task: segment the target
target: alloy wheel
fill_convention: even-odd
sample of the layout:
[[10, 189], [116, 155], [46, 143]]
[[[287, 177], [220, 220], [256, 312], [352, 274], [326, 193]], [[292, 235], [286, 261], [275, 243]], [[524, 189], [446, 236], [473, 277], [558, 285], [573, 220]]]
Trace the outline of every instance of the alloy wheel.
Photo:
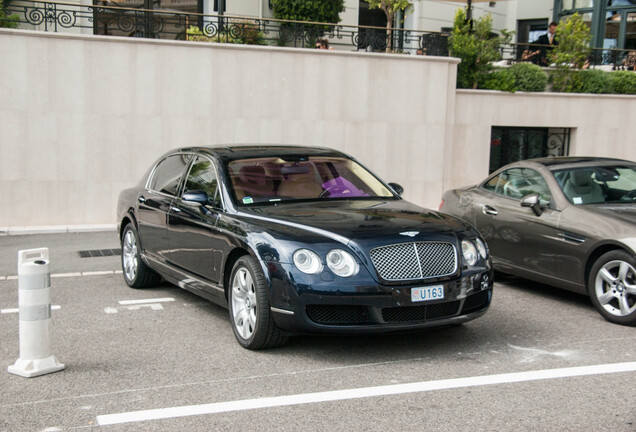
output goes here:
[[596, 297], [602, 308], [610, 314], [614, 316], [621, 317], [627, 316], [636, 311], [636, 270], [630, 263], [620, 260], [613, 260], [606, 263], [598, 272], [595, 281], [594, 288]]
[[134, 281], [137, 275], [138, 265], [138, 252], [136, 238], [134, 233], [132, 230], [128, 230], [125, 234], [122, 246], [122, 253], [123, 269], [127, 280]]
[[232, 294], [231, 298], [232, 304], [233, 323], [239, 335], [242, 339], [247, 340], [252, 336], [255, 330], [257, 317], [257, 299], [255, 285], [250, 272], [246, 267], [240, 267], [235, 273], [232, 284]]

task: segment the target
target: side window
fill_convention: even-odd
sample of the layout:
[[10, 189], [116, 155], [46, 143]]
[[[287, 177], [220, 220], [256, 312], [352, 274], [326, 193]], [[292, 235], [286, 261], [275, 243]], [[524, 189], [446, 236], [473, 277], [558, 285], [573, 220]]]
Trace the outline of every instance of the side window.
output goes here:
[[501, 177], [501, 173], [500, 175], [495, 176], [486, 182], [482, 187], [487, 190], [491, 192], [496, 192], [496, 189]]
[[208, 205], [218, 208], [221, 208], [221, 202], [217, 177], [214, 165], [210, 160], [204, 157], [198, 156], [191, 168], [187, 178], [184, 192], [193, 191], [204, 191], [208, 196]]
[[153, 172], [153, 175], [148, 186], [149, 189], [175, 196], [177, 195], [179, 186], [184, 175], [191, 156], [179, 154], [177, 155], [172, 155], [161, 161]]
[[547, 205], [551, 199], [551, 194], [548, 186], [543, 177], [535, 170], [524, 168], [512, 168], [500, 174], [501, 178], [495, 193], [508, 197], [516, 199], [520, 199], [525, 196], [534, 193], [538, 193], [542, 204]]

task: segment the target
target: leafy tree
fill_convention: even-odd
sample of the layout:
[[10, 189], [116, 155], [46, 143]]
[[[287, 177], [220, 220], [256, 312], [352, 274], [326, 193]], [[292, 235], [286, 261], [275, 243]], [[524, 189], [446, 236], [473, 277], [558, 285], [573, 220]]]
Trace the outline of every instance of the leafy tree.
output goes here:
[[344, 0], [272, 0], [273, 14], [275, 18], [283, 20], [289, 20], [328, 23], [336, 23], [340, 22], [340, 13], [345, 11]]
[[492, 34], [492, 15], [487, 15], [473, 22], [473, 29], [470, 28], [471, 24], [466, 18], [466, 12], [462, 9], [458, 9], [455, 15], [454, 24], [450, 39], [449, 51], [452, 56], [460, 58], [462, 62], [458, 65], [457, 80], [457, 87], [476, 89], [486, 79], [493, 68], [492, 63], [501, 59], [500, 45], [510, 42], [513, 33], [502, 30], [500, 37]]
[[592, 38], [589, 27], [583, 20], [583, 17], [576, 12], [559, 23], [556, 32], [556, 39], [560, 42], [550, 53], [550, 60], [558, 66], [563, 65], [580, 69], [584, 66], [588, 58], [590, 50], [589, 45]]
[[392, 48], [391, 45], [391, 30], [394, 26], [394, 16], [397, 11], [409, 12], [412, 6], [411, 0], [365, 0], [369, 5], [369, 9], [377, 8], [384, 12], [387, 18], [387, 43], [386, 52], [390, 52]]
[[[278, 19], [309, 22], [330, 23], [338, 23], [340, 20], [340, 13], [345, 11], [344, 0], [271, 0], [274, 17]], [[302, 35], [305, 43], [310, 46], [327, 31], [331, 28], [325, 25], [282, 23], [279, 44], [284, 45], [288, 39], [296, 38], [299, 31]]]
[[7, 15], [6, 12], [4, 0], [0, 0], [0, 28], [4, 27], [5, 28], [17, 28], [19, 23], [19, 17], [17, 14]]
[[550, 61], [556, 65], [556, 69], [550, 76], [553, 90], [558, 91], [572, 91], [575, 84], [577, 74], [575, 72], [576, 69], [582, 69], [587, 62], [590, 50], [589, 45], [592, 38], [588, 25], [583, 21], [583, 17], [577, 13], [575, 13], [560, 22], [557, 28], [556, 37], [559, 43], [551, 52], [549, 56]]

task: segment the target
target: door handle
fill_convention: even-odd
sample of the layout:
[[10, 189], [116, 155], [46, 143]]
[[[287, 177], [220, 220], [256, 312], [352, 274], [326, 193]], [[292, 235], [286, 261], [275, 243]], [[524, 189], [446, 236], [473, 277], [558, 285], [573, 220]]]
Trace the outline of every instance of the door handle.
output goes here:
[[143, 203], [147, 202], [146, 201], [145, 197], [143, 196], [139, 196], [138, 198], [138, 202]]
[[498, 211], [492, 207], [487, 205], [484, 205], [482, 209], [482, 213], [486, 215], [498, 216]]

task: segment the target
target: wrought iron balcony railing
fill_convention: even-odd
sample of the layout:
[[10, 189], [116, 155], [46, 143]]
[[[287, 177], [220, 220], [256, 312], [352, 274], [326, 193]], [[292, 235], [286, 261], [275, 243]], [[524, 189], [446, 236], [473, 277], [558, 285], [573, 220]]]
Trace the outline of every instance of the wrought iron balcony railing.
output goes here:
[[[284, 46], [313, 48], [318, 39], [327, 39], [333, 48], [344, 50], [362, 50], [378, 52], [394, 52], [448, 56], [449, 34], [405, 29], [390, 29], [375, 27], [279, 20], [271, 18], [258, 19], [247, 17], [203, 14], [186, 11], [197, 9], [198, 0], [161, 0], [162, 9], [149, 9], [142, 6], [155, 3], [159, 4], [157, 0], [121, 0], [117, 3], [106, 0], [95, 0], [93, 5], [52, 1], [20, 0], [4, 0], [7, 14], [18, 14], [22, 28], [56, 32], [74, 32], [133, 37]], [[601, 67], [608, 70], [636, 70], [636, 50], [602, 49], [590, 49], [589, 67]], [[509, 64], [525, 61], [537, 62], [537, 58], [526, 55], [547, 47], [534, 44], [508, 44], [501, 47], [502, 61]]]
[[[448, 34], [402, 29], [391, 29], [323, 23], [313, 23], [221, 15], [214, 15], [163, 9], [143, 9], [144, 0], [123, 0], [124, 7], [109, 1], [97, 1], [92, 5], [47, 1], [11, 0], [7, 7], [8, 14], [17, 14], [20, 18], [21, 27], [54, 32], [72, 31], [102, 35], [110, 35], [149, 38], [256, 44], [313, 48], [318, 39], [325, 38], [336, 49], [386, 52], [388, 47], [389, 51], [413, 54], [448, 56]], [[162, 1], [162, 7], [170, 6], [196, 9], [196, 0], [168, 0], [168, 4]]]
[[[605, 48], [600, 49], [591, 47], [586, 67], [593, 68], [601, 68], [605, 70], [636, 70], [636, 50], [611, 49]], [[549, 46], [537, 44], [511, 44], [501, 45], [501, 51], [502, 63], [512, 64], [520, 62], [531, 62], [543, 66], [549, 66], [549, 60], [539, 53], [544, 50], [550, 50]]]

